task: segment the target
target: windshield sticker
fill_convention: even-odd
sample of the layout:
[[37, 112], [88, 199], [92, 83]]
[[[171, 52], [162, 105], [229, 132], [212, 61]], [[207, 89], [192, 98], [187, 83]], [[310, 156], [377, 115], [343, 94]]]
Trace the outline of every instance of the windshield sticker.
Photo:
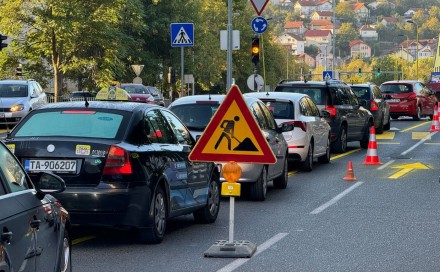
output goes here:
[[91, 147], [90, 145], [76, 145], [76, 147], [75, 154], [78, 155], [90, 155]]

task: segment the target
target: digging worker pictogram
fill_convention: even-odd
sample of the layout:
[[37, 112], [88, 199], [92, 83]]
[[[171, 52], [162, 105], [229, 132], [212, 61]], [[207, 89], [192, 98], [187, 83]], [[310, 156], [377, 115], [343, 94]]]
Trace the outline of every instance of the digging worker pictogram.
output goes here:
[[215, 149], [217, 149], [220, 143], [225, 136], [228, 142], [228, 150], [231, 150], [231, 146], [232, 138], [236, 138], [234, 136], [234, 132], [235, 122], [239, 121], [240, 119], [237, 115], [236, 117], [235, 115], [234, 120], [224, 120], [219, 127], [224, 129], [215, 145]]

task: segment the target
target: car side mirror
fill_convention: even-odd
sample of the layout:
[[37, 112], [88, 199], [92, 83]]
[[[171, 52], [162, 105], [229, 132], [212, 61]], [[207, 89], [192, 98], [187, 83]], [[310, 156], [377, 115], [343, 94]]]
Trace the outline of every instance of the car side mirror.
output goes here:
[[51, 172], [39, 172], [36, 181], [34, 181], [34, 185], [37, 192], [37, 196], [41, 199], [43, 198], [45, 194], [50, 194], [63, 192], [66, 189], [66, 185], [63, 179], [57, 175]]
[[320, 115], [322, 118], [330, 118], [330, 112], [326, 110], [321, 110]]
[[293, 123], [287, 122], [283, 123], [280, 126], [281, 133], [282, 132], [287, 132], [292, 131], [294, 130], [294, 126]]
[[34, 93], [32, 93], [30, 97], [33, 98], [37, 98], [38, 97], [38, 93], [37, 95], [34, 91]]

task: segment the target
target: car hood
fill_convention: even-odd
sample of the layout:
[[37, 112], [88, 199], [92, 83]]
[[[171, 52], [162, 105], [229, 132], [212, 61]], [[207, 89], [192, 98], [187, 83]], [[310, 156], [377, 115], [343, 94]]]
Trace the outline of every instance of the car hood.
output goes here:
[[19, 104], [27, 104], [25, 103], [29, 100], [28, 99], [27, 97], [15, 97], [9, 98], [9, 97], [7, 98], [0, 98], [0, 108], [8, 108], [14, 105]]

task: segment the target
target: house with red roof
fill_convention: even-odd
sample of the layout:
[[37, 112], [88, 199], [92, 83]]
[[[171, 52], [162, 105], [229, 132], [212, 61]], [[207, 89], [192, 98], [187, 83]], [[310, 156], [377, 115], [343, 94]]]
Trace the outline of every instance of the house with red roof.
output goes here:
[[332, 40], [332, 32], [329, 30], [307, 30], [304, 34], [305, 39], [307, 45], [315, 45], [319, 46], [322, 45], [331, 44]]
[[293, 34], [297, 35], [301, 35], [308, 29], [306, 29], [303, 21], [289, 21], [285, 23], [284, 28], [285, 33]]

